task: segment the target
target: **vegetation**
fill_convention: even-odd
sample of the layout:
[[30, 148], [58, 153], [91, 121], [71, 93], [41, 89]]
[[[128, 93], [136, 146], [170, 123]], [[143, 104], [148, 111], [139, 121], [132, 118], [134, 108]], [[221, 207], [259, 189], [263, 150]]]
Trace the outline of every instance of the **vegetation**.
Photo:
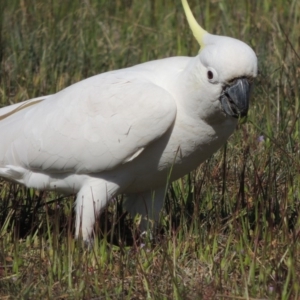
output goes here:
[[[300, 299], [300, 172], [299, 76], [300, 72], [300, 2], [296, 0], [275, 0], [250, 1], [244, 0], [211, 1], [189, 0], [190, 4], [198, 20], [208, 32], [239, 38], [253, 47], [259, 58], [259, 72], [247, 122], [239, 125], [235, 133], [221, 150], [189, 175], [173, 184], [169, 191], [161, 229], [154, 237], [154, 241], [142, 240], [133, 230], [135, 226], [121, 208], [121, 198], [114, 202], [102, 215], [96, 229], [98, 233], [93, 247], [89, 250], [73, 238], [73, 219], [72, 208], [74, 197], [67, 197], [50, 192], [39, 192], [4, 181], [0, 181], [0, 299]], [[189, 29], [179, 0], [97, 0], [67, 0], [63, 1], [21, 0], [1, 1], [0, 6], [0, 106], [55, 92], [86, 77], [110, 70], [122, 68], [150, 60], [179, 55], [197, 55], [198, 46]]]

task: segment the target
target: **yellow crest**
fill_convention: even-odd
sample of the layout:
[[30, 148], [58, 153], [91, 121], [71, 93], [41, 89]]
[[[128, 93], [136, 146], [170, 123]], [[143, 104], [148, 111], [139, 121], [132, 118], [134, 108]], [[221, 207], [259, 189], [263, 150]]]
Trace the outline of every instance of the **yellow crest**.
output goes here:
[[190, 27], [192, 31], [194, 36], [198, 42], [200, 46], [201, 50], [205, 45], [203, 39], [204, 35], [207, 34], [207, 30], [206, 32], [198, 23], [194, 17], [192, 13], [188, 3], [187, 0], [182, 0], [182, 4], [188, 21]]

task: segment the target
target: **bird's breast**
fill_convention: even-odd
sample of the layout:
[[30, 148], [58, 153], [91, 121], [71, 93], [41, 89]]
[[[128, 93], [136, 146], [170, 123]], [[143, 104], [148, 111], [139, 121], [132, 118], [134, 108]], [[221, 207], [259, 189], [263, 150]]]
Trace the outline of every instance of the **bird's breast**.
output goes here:
[[207, 159], [222, 146], [235, 129], [236, 121], [232, 118], [226, 118], [223, 123], [211, 125], [200, 121], [176, 122], [173, 128], [168, 131], [164, 136], [154, 143], [148, 148], [135, 160], [127, 166], [125, 164], [123, 168], [127, 169], [127, 175], [133, 178], [133, 182], [128, 188], [129, 192], [143, 191], [152, 188], [160, 187], [165, 185], [169, 182], [177, 179], [197, 168], [201, 163]]

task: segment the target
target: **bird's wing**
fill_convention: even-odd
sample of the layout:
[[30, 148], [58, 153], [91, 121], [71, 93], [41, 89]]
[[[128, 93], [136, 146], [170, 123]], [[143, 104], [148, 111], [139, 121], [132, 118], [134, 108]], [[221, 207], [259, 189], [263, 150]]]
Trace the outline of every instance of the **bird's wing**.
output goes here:
[[63, 172], [92, 173], [112, 169], [137, 157], [149, 144], [163, 135], [173, 124], [176, 114], [176, 105], [174, 99], [166, 90], [137, 74], [131, 75], [125, 71], [104, 73], [82, 81], [67, 88], [43, 101], [34, 104], [12, 114], [0, 121], [0, 166], [10, 165], [23, 167], [27, 169], [45, 172]]

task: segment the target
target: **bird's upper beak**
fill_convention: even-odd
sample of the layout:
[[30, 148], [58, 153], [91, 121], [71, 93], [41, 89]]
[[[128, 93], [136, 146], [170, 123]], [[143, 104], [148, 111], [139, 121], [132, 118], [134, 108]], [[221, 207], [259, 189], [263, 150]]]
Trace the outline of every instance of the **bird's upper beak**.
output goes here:
[[233, 84], [224, 87], [223, 91], [220, 97], [220, 101], [223, 109], [226, 114], [232, 117], [237, 118], [246, 116], [248, 111], [251, 86], [249, 79], [245, 78], [239, 78], [234, 81]]

